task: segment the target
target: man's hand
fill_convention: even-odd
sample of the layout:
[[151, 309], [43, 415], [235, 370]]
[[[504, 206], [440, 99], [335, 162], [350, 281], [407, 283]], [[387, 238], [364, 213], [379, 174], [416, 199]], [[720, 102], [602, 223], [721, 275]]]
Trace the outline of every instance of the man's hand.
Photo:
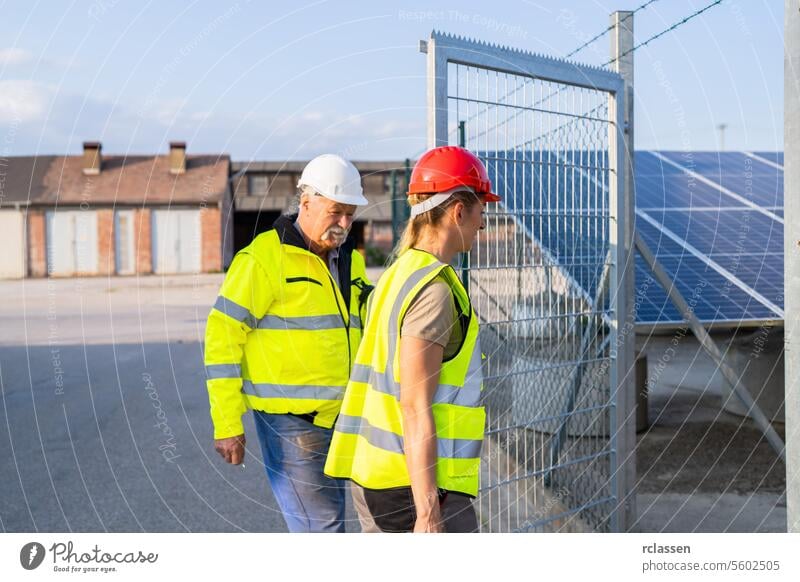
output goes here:
[[245, 435], [242, 434], [237, 436], [215, 440], [215, 450], [224, 458], [227, 463], [238, 465], [243, 462], [245, 453]]

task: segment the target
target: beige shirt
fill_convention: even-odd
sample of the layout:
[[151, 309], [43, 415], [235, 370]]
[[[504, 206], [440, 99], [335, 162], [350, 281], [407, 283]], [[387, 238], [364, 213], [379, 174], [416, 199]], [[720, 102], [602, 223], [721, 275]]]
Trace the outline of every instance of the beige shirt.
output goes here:
[[438, 276], [424, 287], [410, 305], [403, 319], [401, 330], [401, 336], [413, 337], [441, 345], [444, 349], [444, 359], [448, 360], [455, 356], [461, 346], [464, 332], [461, 328], [456, 308], [454, 296], [449, 286], [442, 277]]

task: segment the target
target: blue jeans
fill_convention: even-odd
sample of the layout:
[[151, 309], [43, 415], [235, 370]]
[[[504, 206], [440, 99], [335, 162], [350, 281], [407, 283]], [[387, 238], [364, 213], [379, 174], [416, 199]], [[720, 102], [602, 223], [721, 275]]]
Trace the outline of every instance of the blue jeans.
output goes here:
[[271, 414], [254, 410], [254, 418], [269, 482], [290, 532], [345, 532], [345, 481], [325, 477], [323, 470], [332, 435], [332, 429], [323, 429], [302, 418], [286, 414]]

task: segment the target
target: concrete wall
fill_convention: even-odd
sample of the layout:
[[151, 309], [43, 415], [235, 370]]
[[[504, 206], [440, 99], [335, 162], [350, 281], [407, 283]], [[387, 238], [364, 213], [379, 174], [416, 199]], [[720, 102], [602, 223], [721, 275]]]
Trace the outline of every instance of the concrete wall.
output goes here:
[[[728, 361], [750, 392], [756, 402], [768, 419], [778, 422], [785, 422], [784, 400], [785, 388], [784, 355], [784, 330], [782, 326], [765, 326], [748, 333], [739, 333], [728, 342]], [[732, 391], [729, 384], [723, 383], [723, 402], [726, 410], [743, 416], [748, 412]]]
[[[677, 330], [663, 335], [637, 334], [637, 349], [647, 355], [648, 381], [648, 391], [656, 387], [663, 390], [680, 388], [705, 392], [718, 396], [720, 409], [736, 414], [743, 415], [745, 411], [711, 358], [707, 355], [691, 332]], [[777, 422], [784, 422], [783, 400], [784, 392], [783, 351], [783, 329], [778, 327], [731, 332], [713, 332], [712, 336], [729, 364], [746, 385], [766, 416]]]

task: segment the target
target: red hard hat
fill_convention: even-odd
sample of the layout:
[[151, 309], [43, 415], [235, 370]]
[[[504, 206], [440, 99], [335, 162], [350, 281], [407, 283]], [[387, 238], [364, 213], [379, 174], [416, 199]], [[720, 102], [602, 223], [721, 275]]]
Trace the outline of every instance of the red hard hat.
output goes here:
[[472, 187], [477, 194], [482, 195], [485, 202], [493, 202], [500, 201], [501, 197], [492, 192], [492, 185], [489, 179], [487, 171], [480, 159], [468, 150], [457, 146], [442, 146], [427, 151], [417, 162], [412, 172], [409, 185], [408, 195], [417, 194], [429, 194], [445, 192], [459, 186]]

